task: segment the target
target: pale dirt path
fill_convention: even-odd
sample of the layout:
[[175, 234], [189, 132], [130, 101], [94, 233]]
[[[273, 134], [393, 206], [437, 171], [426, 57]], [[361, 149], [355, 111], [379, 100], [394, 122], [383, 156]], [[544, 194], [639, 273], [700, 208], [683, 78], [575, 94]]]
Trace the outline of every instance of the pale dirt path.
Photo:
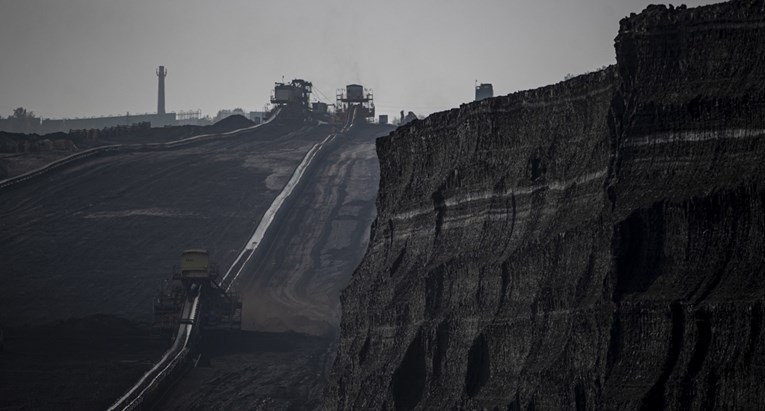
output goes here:
[[339, 294], [365, 252], [371, 224], [376, 214], [375, 201], [379, 177], [379, 166], [376, 157], [374, 139], [383, 134], [386, 129], [364, 125], [337, 137], [324, 153], [320, 153], [277, 219], [258, 252], [254, 255], [244, 282], [240, 288], [243, 302], [242, 329], [274, 332], [291, 331], [317, 335], [332, 333], [339, 325]]

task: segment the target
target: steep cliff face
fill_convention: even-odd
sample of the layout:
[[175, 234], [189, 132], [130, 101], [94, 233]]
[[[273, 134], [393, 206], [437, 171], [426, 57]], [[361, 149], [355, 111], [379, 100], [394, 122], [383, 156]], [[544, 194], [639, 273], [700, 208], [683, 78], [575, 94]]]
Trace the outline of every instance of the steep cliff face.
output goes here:
[[622, 22], [616, 45], [620, 86], [614, 105], [613, 163], [606, 188], [613, 230], [611, 275], [606, 289], [614, 306], [604, 387], [598, 401], [612, 407], [655, 409], [660, 407], [683, 408], [760, 408], [765, 402], [765, 349], [762, 334], [765, 285], [765, 79], [765, 7], [762, 2], [735, 2], [689, 10], [668, 10], [657, 6]]
[[504, 409], [653, 409], [661, 407], [750, 407], [765, 403], [765, 338], [762, 334], [765, 273], [765, 6], [762, 1], [742, 1], [692, 9], [653, 6], [622, 21], [616, 42], [617, 66], [551, 86], [474, 103], [405, 126], [378, 142], [381, 173], [377, 218], [367, 254], [344, 293], [341, 343], [324, 404], [327, 409], [495, 408]]

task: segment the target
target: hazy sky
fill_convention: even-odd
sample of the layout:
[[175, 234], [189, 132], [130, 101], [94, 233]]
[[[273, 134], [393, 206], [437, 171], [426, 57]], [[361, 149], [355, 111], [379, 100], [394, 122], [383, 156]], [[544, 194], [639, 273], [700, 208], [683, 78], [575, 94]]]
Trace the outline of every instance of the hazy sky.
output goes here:
[[[22, 106], [46, 118], [152, 112], [156, 111], [156, 66], [165, 65], [169, 71], [166, 81], [167, 111], [201, 109], [204, 114], [213, 114], [222, 108], [263, 109], [275, 81], [304, 77], [333, 101], [336, 89], [350, 83], [359, 83], [374, 90], [378, 113], [396, 114], [401, 108], [423, 114], [455, 107], [473, 98], [475, 80], [494, 83], [495, 96], [558, 82], [568, 73], [578, 74], [615, 62], [613, 42], [621, 18], [653, 2], [644, 0], [413, 0], [409, 1], [281, 0], [275, 1], [235, 0], [203, 1], [179, 0], [0, 0], [0, 117], [10, 115], [14, 107]], [[685, 3], [690, 7], [714, 2], [693, 0]]]

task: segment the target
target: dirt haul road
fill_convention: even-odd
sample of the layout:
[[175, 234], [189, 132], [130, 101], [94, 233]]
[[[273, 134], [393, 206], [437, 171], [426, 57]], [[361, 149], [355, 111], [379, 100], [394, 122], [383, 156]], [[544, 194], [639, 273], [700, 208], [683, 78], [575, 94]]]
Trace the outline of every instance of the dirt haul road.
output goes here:
[[192, 369], [167, 396], [162, 409], [315, 409], [320, 402], [325, 379], [325, 370], [331, 361], [339, 317], [339, 294], [365, 252], [371, 224], [376, 214], [375, 201], [379, 178], [379, 167], [375, 150], [375, 139], [392, 131], [392, 127], [361, 124], [336, 137], [317, 156], [279, 212], [252, 258], [234, 287], [242, 293], [243, 308], [242, 325], [251, 332], [207, 332], [203, 345], [203, 366]]
[[379, 168], [374, 148], [374, 140], [391, 129], [369, 125], [359, 125], [347, 133], [337, 135], [317, 157], [284, 209], [273, 223], [272, 231], [266, 236], [253, 260], [250, 271], [239, 288], [243, 300], [242, 329], [274, 332], [291, 331], [315, 335], [323, 335], [333, 332], [339, 325], [339, 294], [363, 256], [369, 236], [369, 229], [376, 214], [375, 203], [379, 173]]

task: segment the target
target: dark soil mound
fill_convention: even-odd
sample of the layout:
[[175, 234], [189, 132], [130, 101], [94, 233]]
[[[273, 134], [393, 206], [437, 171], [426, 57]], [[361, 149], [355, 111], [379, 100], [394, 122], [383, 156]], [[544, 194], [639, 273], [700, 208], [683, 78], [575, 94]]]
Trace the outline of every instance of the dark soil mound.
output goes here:
[[145, 332], [145, 328], [140, 325], [123, 318], [110, 315], [99, 314], [82, 318], [74, 318], [45, 324], [35, 328], [44, 333], [55, 334], [76, 334], [85, 333], [91, 336], [116, 336], [138, 334]]
[[96, 315], [89, 317], [65, 320], [38, 326], [4, 328], [4, 347], [0, 354], [0, 409], [38, 410], [51, 409], [102, 410], [107, 407], [159, 359], [168, 345], [168, 340], [154, 335], [148, 327], [113, 316]]
[[226, 132], [249, 127], [250, 127], [256, 124], [241, 115], [232, 115], [221, 120], [213, 125], [209, 126], [208, 130], [213, 133]]

